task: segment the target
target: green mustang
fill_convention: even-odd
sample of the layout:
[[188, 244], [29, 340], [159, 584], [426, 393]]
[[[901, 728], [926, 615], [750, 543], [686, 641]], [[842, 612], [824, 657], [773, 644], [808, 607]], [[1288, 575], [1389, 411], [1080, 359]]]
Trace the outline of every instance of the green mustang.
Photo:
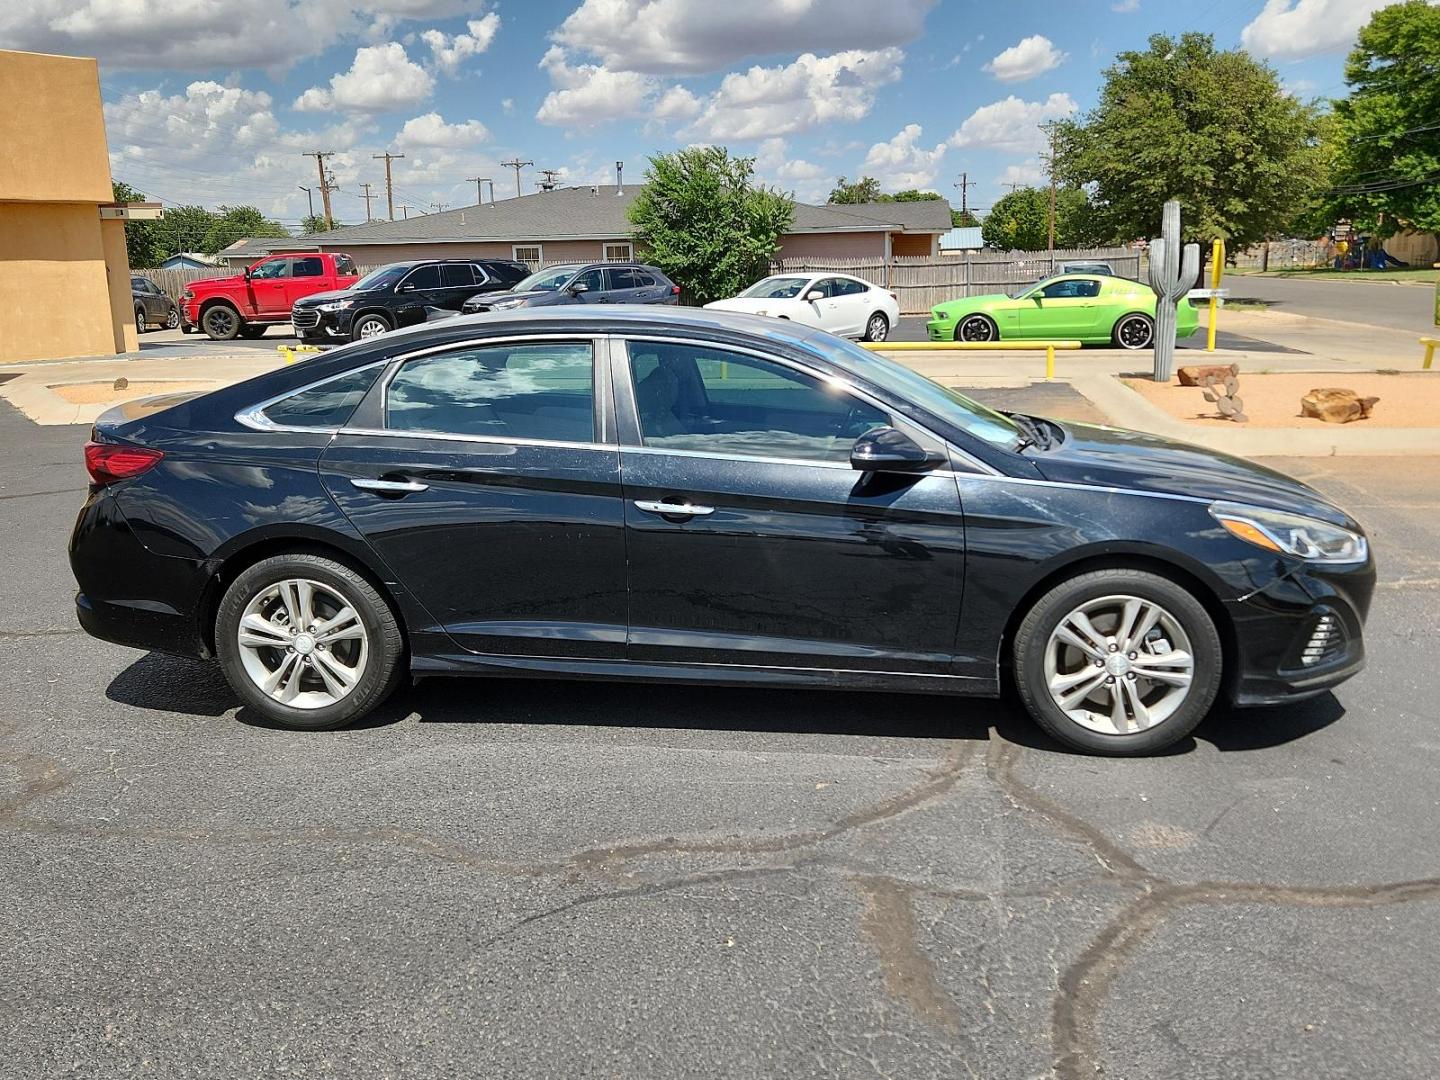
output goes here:
[[[1149, 287], [1122, 277], [1090, 274], [1062, 274], [1019, 289], [1016, 293], [975, 296], [949, 301], [934, 307], [927, 328], [930, 341], [982, 342], [1033, 339], [1078, 340], [1084, 343], [1113, 343], [1116, 347], [1134, 350], [1149, 348], [1153, 341], [1156, 297]], [[1177, 337], [1184, 338], [1194, 334], [1198, 327], [1197, 311], [1187, 298], [1180, 300], [1177, 312]]]

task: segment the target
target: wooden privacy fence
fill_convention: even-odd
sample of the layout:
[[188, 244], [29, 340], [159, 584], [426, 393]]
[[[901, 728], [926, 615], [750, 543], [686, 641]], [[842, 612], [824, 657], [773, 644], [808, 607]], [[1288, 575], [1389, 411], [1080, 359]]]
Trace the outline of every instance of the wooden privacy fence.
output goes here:
[[888, 289], [896, 295], [902, 314], [923, 314], [936, 304], [961, 297], [1011, 291], [1047, 276], [1066, 262], [1101, 261], [1108, 263], [1117, 275], [1137, 280], [1141, 269], [1141, 253], [1134, 248], [1056, 249], [1052, 263], [1049, 252], [1006, 252], [982, 251], [953, 256], [899, 256], [886, 260], [878, 257], [834, 258], [797, 256], [773, 261], [772, 273], [812, 273], [835, 272], [856, 276]]

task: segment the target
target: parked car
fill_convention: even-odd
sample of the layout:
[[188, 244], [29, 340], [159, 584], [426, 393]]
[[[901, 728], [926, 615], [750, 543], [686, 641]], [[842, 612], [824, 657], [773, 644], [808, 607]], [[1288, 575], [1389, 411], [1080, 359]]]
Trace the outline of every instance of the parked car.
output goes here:
[[[1156, 297], [1149, 287], [1127, 279], [1096, 274], [1067, 274], [1049, 278], [1011, 293], [974, 296], [953, 300], [934, 306], [927, 329], [930, 340], [978, 342], [1035, 339], [1075, 340], [1092, 344], [1110, 343], [1119, 348], [1134, 350], [1149, 348], [1153, 344]], [[1177, 337], [1193, 335], [1198, 328], [1198, 314], [1188, 298], [1180, 300], [1177, 310]]]
[[1101, 261], [1082, 261], [1061, 264], [1057, 271], [1061, 274], [1096, 274], [1110, 276], [1117, 276], [1109, 263]]
[[707, 304], [708, 309], [772, 316], [825, 330], [838, 336], [883, 342], [899, 320], [899, 304], [894, 294], [855, 277], [831, 274], [781, 274], [762, 279], [736, 297]]
[[991, 409], [849, 342], [798, 324], [711, 311], [571, 307], [447, 319], [336, 349], [205, 395], [123, 405], [98, 419], [84, 454], [93, 483], [69, 544], [81, 626], [104, 640], [217, 661], [245, 707], [270, 722], [302, 729], [331, 728], [363, 717], [411, 675], [533, 676], [996, 696], [1008, 671], [1030, 715], [1055, 738], [1091, 752], [1139, 755], [1185, 737], [1221, 696], [1242, 706], [1275, 703], [1320, 693], [1359, 672], [1375, 569], [1360, 524], [1307, 486], [1242, 460], [1144, 434]]
[[311, 295], [293, 305], [289, 319], [304, 342], [340, 339], [355, 340], [377, 336], [398, 328], [425, 322], [435, 310], [458, 313], [463, 303], [478, 291], [497, 293], [508, 289], [528, 274], [526, 264], [502, 260], [414, 260], [388, 264], [371, 272], [348, 288]]
[[167, 329], [174, 329], [180, 326], [181, 320], [178, 307], [173, 299], [152, 280], [141, 275], [132, 275], [132, 299], [134, 307], [137, 333], [143, 333], [151, 326], [161, 326]]
[[462, 311], [468, 314], [486, 311], [549, 306], [563, 304], [627, 303], [675, 305], [679, 301], [680, 288], [655, 267], [637, 263], [595, 263], [557, 264], [535, 272], [512, 286], [508, 292], [477, 295], [463, 305]]
[[278, 254], [262, 259], [246, 268], [241, 275], [195, 281], [188, 285], [181, 298], [182, 317], [187, 324], [198, 327], [214, 340], [229, 340], [238, 336], [252, 338], [261, 336], [269, 326], [288, 322], [295, 301], [319, 292], [346, 288], [358, 278], [358, 270], [349, 255], [336, 253]]

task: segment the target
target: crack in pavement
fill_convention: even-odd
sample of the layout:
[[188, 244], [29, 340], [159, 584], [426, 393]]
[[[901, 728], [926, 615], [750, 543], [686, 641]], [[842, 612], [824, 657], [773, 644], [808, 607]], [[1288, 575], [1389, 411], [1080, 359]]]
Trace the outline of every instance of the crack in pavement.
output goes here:
[[0, 630], [0, 641], [7, 640], [16, 640], [41, 637], [78, 634], [84, 632], [80, 626], [73, 627], [54, 627], [33, 629], [11, 630]]
[[959, 1033], [965, 1019], [954, 999], [940, 984], [933, 961], [920, 945], [911, 888], [889, 875], [870, 875], [851, 878], [863, 896], [865, 906], [861, 922], [878, 957], [885, 987], [892, 996], [905, 1003], [923, 1020], [952, 1033]]

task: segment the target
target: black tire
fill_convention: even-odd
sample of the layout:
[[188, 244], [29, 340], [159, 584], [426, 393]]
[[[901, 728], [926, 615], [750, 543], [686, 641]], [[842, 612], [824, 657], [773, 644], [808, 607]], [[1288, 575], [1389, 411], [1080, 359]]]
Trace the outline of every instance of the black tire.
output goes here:
[[241, 337], [247, 339], [257, 339], [263, 337], [268, 327], [266, 324], [246, 324], [239, 333]]
[[182, 321], [180, 327], [182, 334], [188, 335], [196, 332], [197, 328], [186, 322]]
[[889, 320], [885, 314], [877, 311], [873, 313], [867, 321], [863, 340], [873, 342], [882, 342], [887, 339], [890, 327]]
[[[269, 557], [244, 570], [225, 591], [217, 612], [215, 634], [218, 658], [228, 683], [245, 704], [275, 724], [295, 730], [328, 730], [353, 722], [383, 702], [399, 684], [405, 673], [405, 643], [397, 618], [389, 603], [364, 576], [343, 564], [319, 555], [292, 553]], [[331, 705], [310, 709], [293, 707], [277, 701], [257, 686], [245, 669], [238, 640], [239, 622], [248, 603], [270, 586], [292, 577], [318, 582], [336, 591], [359, 616], [373, 651], [353, 689]]]
[[[389, 332], [393, 328], [390, 321], [382, 315], [371, 312], [356, 317], [352, 324], [351, 339], [355, 341]], [[366, 327], [378, 325], [381, 329], [367, 332]]]
[[179, 311], [175, 308], [171, 308], [167, 314], [164, 324], [165, 329], [170, 330], [174, 330], [181, 327], [181, 319]]
[[1115, 347], [1131, 351], [1143, 350], [1152, 346], [1154, 341], [1154, 322], [1148, 315], [1137, 313], [1129, 313], [1117, 321], [1112, 330], [1112, 342]]
[[[1157, 752], [1187, 736], [1211, 709], [1222, 683], [1223, 664], [1221, 643], [1213, 621], [1200, 601], [1184, 587], [1156, 573], [1131, 569], [1105, 569], [1080, 574], [1053, 587], [1027, 613], [1016, 632], [1013, 649], [1015, 683], [1024, 706], [1039, 726], [1058, 741], [1088, 753], [1111, 756], [1140, 756]], [[1084, 603], [1115, 595], [1132, 596], [1158, 605], [1174, 618], [1189, 641], [1193, 667], [1188, 692], [1171, 714], [1153, 726], [1121, 735], [1092, 730], [1067, 714], [1052, 697], [1045, 670], [1045, 649], [1058, 625]]]
[[954, 341], [959, 342], [982, 342], [995, 341], [999, 339], [998, 325], [987, 315], [973, 313], [959, 318], [954, 333]]
[[238, 312], [235, 308], [223, 303], [213, 305], [203, 311], [200, 317], [201, 328], [211, 340], [232, 340], [241, 333], [243, 324]]
[[147, 323], [144, 309], [137, 306], [135, 310], [135, 322], [137, 334], [142, 334], [146, 332], [147, 328]]

